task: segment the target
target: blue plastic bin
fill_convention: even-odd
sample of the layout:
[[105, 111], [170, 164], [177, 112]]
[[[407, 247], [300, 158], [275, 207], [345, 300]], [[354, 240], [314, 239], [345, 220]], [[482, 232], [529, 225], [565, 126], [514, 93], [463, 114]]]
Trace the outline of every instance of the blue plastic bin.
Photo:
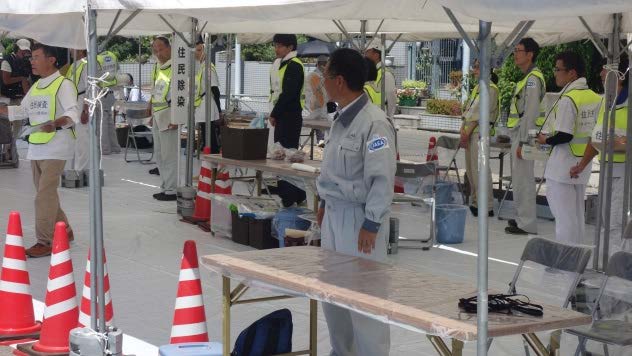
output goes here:
[[309, 229], [311, 225], [310, 221], [300, 218], [299, 215], [310, 213], [311, 210], [303, 208], [293, 207], [282, 209], [275, 215], [272, 224], [272, 235], [279, 240], [279, 247], [285, 247], [285, 229], [288, 228], [305, 231]]
[[222, 356], [223, 348], [221, 343], [213, 342], [202, 342], [200, 343], [183, 343], [160, 346], [159, 351], [159, 356]]
[[435, 201], [437, 205], [446, 204], [451, 204], [454, 202], [453, 193], [454, 191], [458, 191], [457, 183], [448, 181], [437, 181], [435, 185], [436, 187]]
[[464, 239], [464, 233], [468, 207], [464, 205], [450, 204], [436, 205], [436, 239], [439, 244], [455, 244], [462, 243]]

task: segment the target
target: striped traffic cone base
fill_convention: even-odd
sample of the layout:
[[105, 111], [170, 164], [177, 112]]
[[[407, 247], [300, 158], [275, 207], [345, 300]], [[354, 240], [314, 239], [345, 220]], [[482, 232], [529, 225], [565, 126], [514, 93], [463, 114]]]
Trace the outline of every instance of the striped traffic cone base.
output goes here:
[[28, 355], [38, 356], [43, 355], [69, 355], [69, 335], [71, 330], [78, 326], [79, 310], [76, 299], [76, 290], [73, 273], [73, 269], [65, 223], [59, 221], [55, 227], [53, 244], [45, 302], [46, 302], [40, 339], [34, 343], [18, 345], [18, 350]]
[[30, 338], [37, 338], [42, 325], [34, 320], [34, 315], [32, 297], [30, 293], [30, 282], [29, 275], [26, 265], [26, 260], [20, 216], [18, 212], [11, 212], [9, 217], [0, 278], [0, 341]]

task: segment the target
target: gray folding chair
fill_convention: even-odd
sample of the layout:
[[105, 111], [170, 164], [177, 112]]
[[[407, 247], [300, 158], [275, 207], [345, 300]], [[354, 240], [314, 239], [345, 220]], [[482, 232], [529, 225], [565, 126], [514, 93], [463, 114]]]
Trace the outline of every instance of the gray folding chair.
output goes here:
[[437, 141], [436, 147], [440, 147], [445, 149], [454, 151], [454, 152], [447, 166], [443, 166], [441, 165], [437, 166], [437, 172], [445, 172], [442, 179], [447, 180], [449, 175], [449, 171], [455, 171], [459, 190], [462, 196], [464, 204], [467, 202], [465, 194], [463, 190], [463, 186], [456, 161], [457, 155], [460, 149], [460, 138], [456, 137], [444, 136], [440, 136]]
[[[574, 355], [586, 354], [586, 342], [590, 340], [602, 343], [605, 355], [609, 356], [608, 346], [632, 346], [632, 322], [627, 320], [609, 319], [601, 315], [607, 309], [604, 303], [604, 294], [608, 281], [613, 281], [614, 277], [628, 282], [632, 282], [632, 253], [624, 252], [617, 252], [610, 258], [606, 271], [606, 276], [601, 285], [592, 313], [593, 321], [591, 325], [564, 330], [569, 333], [578, 337], [579, 343]], [[620, 302], [627, 307], [627, 311], [632, 311], [629, 301], [623, 301], [616, 299], [616, 301]], [[614, 296], [608, 294], [609, 303], [613, 302]]]
[[[575, 294], [576, 289], [581, 277], [585, 270], [591, 255], [591, 249], [588, 247], [567, 245], [542, 238], [536, 238], [529, 239], [524, 249], [519, 263], [515, 273], [509, 286], [508, 294], [514, 294], [517, 292], [516, 285], [525, 263], [528, 261], [536, 263], [545, 267], [561, 271], [570, 272], [573, 279], [567, 291], [562, 304], [562, 308], [567, 308]], [[553, 349], [557, 348], [556, 340], [559, 344], [559, 338], [560, 332], [551, 336], [551, 345], [548, 346]], [[525, 344], [525, 352], [529, 355], [528, 346]], [[491, 344], [491, 339], [488, 344], [488, 349]]]

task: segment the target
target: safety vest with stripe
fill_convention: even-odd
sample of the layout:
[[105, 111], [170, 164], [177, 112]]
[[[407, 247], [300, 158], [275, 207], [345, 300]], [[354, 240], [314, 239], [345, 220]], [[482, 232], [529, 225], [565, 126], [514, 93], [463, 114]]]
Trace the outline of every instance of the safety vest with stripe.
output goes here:
[[542, 100], [546, 91], [545, 79], [541, 71], [537, 68], [533, 68], [530, 72], [526, 74], [524, 78], [516, 84], [516, 86], [510, 107], [510, 111], [507, 123], [507, 128], [512, 128], [518, 126], [522, 117], [525, 112], [519, 112], [517, 105], [518, 100], [525, 95], [525, 91], [529, 77], [534, 76], [540, 80], [542, 89], [540, 100], [540, 108], [539, 115], [536, 119], [535, 123], [537, 127], [541, 127], [545, 121], [545, 108], [542, 104]]
[[[472, 106], [479, 95], [479, 85], [477, 84], [474, 88], [470, 94], [463, 110], [463, 113], [466, 113]], [[490, 89], [496, 91], [497, 103], [499, 109], [500, 107], [500, 100], [499, 89], [496, 84], [490, 82]], [[496, 117], [494, 118], [490, 118], [490, 127], [489, 136], [495, 136], [495, 129], [494, 125], [498, 118]], [[473, 132], [479, 132], [479, 127], [477, 126]]]
[[[195, 99], [194, 104], [196, 108], [200, 106], [202, 102], [202, 98], [206, 95], [206, 92], [202, 92], [203, 82], [202, 82], [204, 77], [203, 76], [205, 72], [206, 68], [205, 67], [205, 63], [201, 63], [198, 73], [196, 74], [195, 83]], [[215, 64], [211, 63], [211, 70], [214, 71], [216, 70], [214, 65]]]
[[[627, 101], [615, 107], [615, 136], [625, 136], [627, 131], [628, 110], [629, 100], [625, 100]], [[592, 141], [600, 143], [603, 142], [603, 122], [605, 114], [605, 103], [602, 103], [594, 130], [592, 134]], [[626, 154], [622, 152], [614, 152], [614, 163], [624, 163], [626, 159]], [[606, 162], [609, 155], [606, 155]]]
[[[49, 121], [54, 121], [57, 117], [56, 108], [57, 94], [64, 80], [68, 79], [60, 75], [47, 86], [43, 88], [38, 88], [39, 80], [34, 84], [29, 93], [29, 100], [27, 109], [30, 125], [33, 126], [45, 123]], [[39, 131], [34, 132], [29, 135], [28, 140], [29, 144], [45, 144], [51, 141], [58, 129], [50, 133]]]
[[[573, 133], [573, 139], [568, 143], [572, 154], [577, 157], [583, 157], [594, 127], [597, 114], [602, 98], [592, 90], [588, 89], [572, 89], [561, 96], [567, 97], [571, 100], [577, 111]], [[555, 110], [556, 115], [558, 109], [556, 105]]]
[[102, 73], [108, 72], [109, 74], [104, 83], [101, 83], [100, 87], [111, 87], [117, 85], [117, 78], [116, 78], [118, 71], [118, 60], [115, 54], [109, 51], [105, 51], [97, 55], [97, 61], [101, 69]]
[[172, 70], [171, 65], [164, 69], [159, 68], [160, 64], [156, 63], [153, 70], [152, 75], [152, 80], [154, 83], [154, 87], [152, 92], [152, 96], [151, 100], [152, 104], [152, 108], [154, 112], [158, 112], [167, 109], [170, 105], [170, 100], [168, 100], [168, 97], [170, 86]]
[[[67, 78], [73, 82], [77, 88], [79, 84], [82, 73], [87, 63], [87, 58], [83, 58], [79, 60], [74, 62], [71, 66], [66, 74], [66, 78]], [[81, 93], [78, 94], [81, 95]]]
[[374, 81], [369, 81], [371, 82], [366, 82], [364, 86], [364, 91], [367, 95], [371, 103], [378, 106], [378, 107], [381, 106], [381, 92], [379, 88], [377, 87], [377, 83]]
[[[271, 77], [270, 84], [270, 102], [276, 104], [280, 95], [281, 95], [283, 88], [283, 82], [288, 63], [287, 63], [278, 69], [278, 83], [274, 82]], [[301, 88], [300, 97], [300, 102], [303, 109], [305, 106], [305, 97], [304, 93], [303, 88]], [[291, 61], [296, 63], [300, 65], [304, 72], [304, 66], [300, 59], [293, 57], [287, 62]]]

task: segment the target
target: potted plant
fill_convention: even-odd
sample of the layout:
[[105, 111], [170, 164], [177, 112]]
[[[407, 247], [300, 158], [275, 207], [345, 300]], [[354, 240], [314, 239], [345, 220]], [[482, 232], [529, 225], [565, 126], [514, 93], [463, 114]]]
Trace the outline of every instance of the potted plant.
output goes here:
[[416, 106], [417, 102], [418, 94], [416, 90], [411, 88], [406, 88], [404, 89], [398, 89], [397, 91], [397, 95], [400, 107], [401, 106]]
[[402, 83], [402, 88], [407, 89], [414, 89], [417, 93], [417, 101], [418, 101], [417, 105], [419, 105], [419, 101], [424, 98], [428, 98], [429, 96], [428, 87], [427, 83], [423, 81], [411, 80], [404, 80]]

